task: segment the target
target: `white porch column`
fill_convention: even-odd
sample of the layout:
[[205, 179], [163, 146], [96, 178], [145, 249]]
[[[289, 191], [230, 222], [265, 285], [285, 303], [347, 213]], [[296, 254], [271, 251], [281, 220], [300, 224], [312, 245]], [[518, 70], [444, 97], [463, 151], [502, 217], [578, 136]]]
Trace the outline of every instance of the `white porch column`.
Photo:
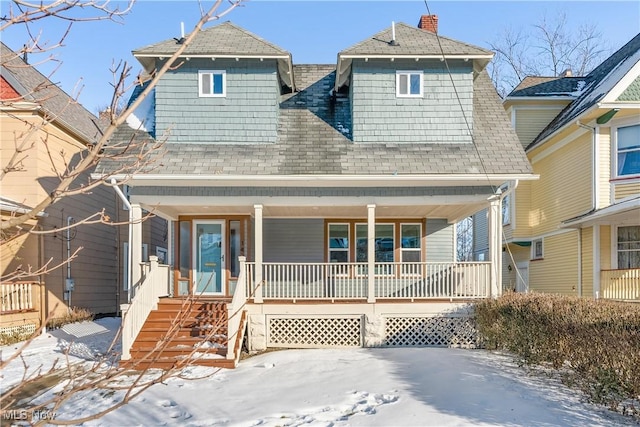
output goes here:
[[130, 215], [130, 225], [129, 223], [131, 241], [129, 242], [130, 262], [129, 276], [130, 282], [129, 281], [128, 300], [130, 301], [132, 296], [133, 288], [138, 284], [141, 279], [142, 246], [142, 209], [139, 204], [131, 204]]
[[368, 285], [368, 294], [367, 303], [373, 303], [376, 301], [375, 294], [375, 210], [376, 204], [369, 204], [367, 207], [368, 214], [367, 219], [367, 230], [368, 267], [367, 271]]
[[499, 297], [502, 293], [502, 241], [501, 236], [502, 218], [501, 200], [497, 196], [495, 200], [491, 200], [488, 213], [489, 231], [489, 258], [491, 262], [491, 267], [489, 297]]
[[[601, 277], [600, 250], [601, 243], [600, 224], [593, 224], [593, 243], [592, 247], [593, 253], [593, 297], [597, 299], [601, 297], [601, 292], [600, 288], [601, 284], [600, 277]], [[578, 256], [582, 256], [579, 253]]]
[[254, 303], [263, 303], [263, 285], [262, 281], [263, 279], [262, 275], [263, 267], [262, 265], [263, 261], [263, 205], [257, 203], [254, 207], [254, 236], [255, 240], [254, 244], [255, 258], [255, 282], [256, 287], [254, 295]]

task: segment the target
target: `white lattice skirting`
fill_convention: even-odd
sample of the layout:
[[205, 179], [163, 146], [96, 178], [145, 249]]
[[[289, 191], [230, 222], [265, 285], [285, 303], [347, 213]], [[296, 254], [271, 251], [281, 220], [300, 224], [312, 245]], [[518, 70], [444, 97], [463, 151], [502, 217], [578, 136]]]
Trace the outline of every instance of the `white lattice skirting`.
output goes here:
[[[275, 316], [267, 316], [267, 347], [306, 348], [362, 347], [364, 340], [363, 316], [331, 316], [325, 317], [303, 316], [291, 317]], [[416, 316], [390, 317], [384, 316], [384, 338], [380, 345], [385, 346], [425, 346], [474, 348], [478, 346], [477, 332], [473, 326], [469, 317], [443, 316]]]
[[12, 337], [17, 335], [23, 338], [25, 338], [33, 334], [36, 330], [36, 324], [23, 324], [25, 325], [20, 325], [8, 327], [4, 327], [0, 328], [0, 335], [3, 335]]
[[471, 323], [469, 317], [385, 317], [385, 335], [384, 346], [428, 346], [451, 347], [477, 347], [477, 332]]
[[310, 348], [343, 347], [362, 347], [362, 316], [340, 317], [274, 317], [267, 317], [268, 326], [267, 347]]

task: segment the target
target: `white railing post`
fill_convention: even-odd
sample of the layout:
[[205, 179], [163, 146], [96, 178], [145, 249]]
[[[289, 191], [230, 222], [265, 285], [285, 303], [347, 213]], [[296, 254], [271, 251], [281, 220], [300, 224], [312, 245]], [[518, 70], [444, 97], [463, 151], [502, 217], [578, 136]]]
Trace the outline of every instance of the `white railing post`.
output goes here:
[[121, 360], [129, 360], [131, 357], [130, 352], [133, 342], [131, 331], [131, 326], [128, 317], [129, 312], [130, 304], [121, 304], [120, 306], [122, 318], [121, 326], [122, 344], [122, 349]]
[[263, 285], [262, 280], [263, 282], [263, 206], [258, 204], [254, 205], [255, 215], [254, 213], [255, 243], [254, 253], [255, 259], [255, 267], [254, 272], [255, 278], [254, 282], [256, 287], [254, 293], [254, 303], [263, 303], [263, 291], [262, 289]]
[[129, 243], [129, 250], [131, 259], [129, 266], [131, 267], [129, 272], [131, 283], [130, 281], [128, 292], [128, 300], [130, 303], [134, 289], [139, 283], [141, 279], [141, 269], [140, 265], [142, 261], [142, 210], [139, 204], [132, 204], [130, 212], [131, 221], [129, 225], [131, 229], [131, 240]]
[[230, 360], [235, 360], [236, 356], [235, 351], [235, 343], [239, 338], [242, 333], [240, 329], [242, 317], [243, 308], [247, 300], [246, 287], [246, 256], [239, 256], [240, 271], [238, 276], [238, 280], [231, 303], [227, 307], [228, 312], [227, 313], [227, 351], [226, 358]]
[[149, 256], [149, 275], [148, 279], [150, 283], [152, 290], [152, 310], [157, 310], [157, 305], [162, 292], [162, 289], [160, 285], [161, 278], [159, 273], [158, 264], [158, 256]]
[[367, 284], [367, 303], [375, 303], [376, 299], [375, 294], [375, 212], [376, 204], [369, 204], [367, 207], [367, 226], [368, 234], [367, 239], [368, 271], [367, 275], [368, 279]]

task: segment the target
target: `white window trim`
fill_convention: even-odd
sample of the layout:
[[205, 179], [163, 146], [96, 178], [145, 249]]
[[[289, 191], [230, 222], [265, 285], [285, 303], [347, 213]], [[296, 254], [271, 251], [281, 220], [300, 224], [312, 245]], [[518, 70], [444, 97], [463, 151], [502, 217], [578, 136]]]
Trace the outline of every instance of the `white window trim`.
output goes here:
[[[396, 70], [396, 97], [401, 98], [424, 98], [424, 80], [423, 71], [419, 70]], [[417, 74], [420, 76], [420, 89], [419, 94], [410, 94], [412, 93], [402, 94], [400, 92], [400, 75], [409, 75], [408, 88], [410, 91], [410, 75]]]
[[[399, 244], [400, 254], [400, 262], [404, 264], [404, 251], [411, 252], [420, 252], [420, 263], [422, 260], [422, 240], [423, 232], [421, 223], [417, 223], [400, 223], [400, 240]], [[402, 248], [402, 239], [403, 237], [402, 233], [402, 229], [404, 225], [415, 225], [419, 226], [419, 238], [420, 246], [417, 248]]]
[[640, 226], [640, 224], [636, 225], [632, 224], [624, 224], [626, 225], [614, 226], [612, 228], [612, 249], [613, 247], [612, 254], [612, 260], [611, 269], [620, 269], [618, 264], [619, 256], [619, 228], [623, 227], [632, 226]]
[[[512, 192], [506, 196], [502, 199], [502, 226], [512, 225], [512, 222], [513, 196], [514, 192]], [[508, 184], [505, 184], [499, 187], [502, 193], [503, 193], [509, 190]], [[508, 200], [507, 210], [506, 211], [506, 215], [504, 215], [504, 204]]]
[[[629, 175], [618, 175], [618, 139], [617, 137], [619, 128], [640, 125], [640, 121], [635, 118], [617, 121], [610, 127], [611, 133], [611, 178], [619, 180], [623, 179], [628, 180], [636, 178], [640, 178], [640, 173]], [[612, 190], [612, 198], [614, 193]]]
[[[537, 239], [533, 239], [531, 243], [531, 260], [539, 260], [544, 258], [544, 240], [543, 238], [539, 238]], [[542, 250], [540, 256], [536, 256], [536, 242], [541, 242], [542, 248]]]
[[[226, 70], [198, 70], [198, 91], [199, 97], [226, 97]], [[213, 83], [213, 75], [222, 75], [222, 93], [218, 94], [214, 93], [203, 93], [202, 82], [202, 74], [207, 74], [211, 75], [211, 85], [212, 91], [214, 86]]]

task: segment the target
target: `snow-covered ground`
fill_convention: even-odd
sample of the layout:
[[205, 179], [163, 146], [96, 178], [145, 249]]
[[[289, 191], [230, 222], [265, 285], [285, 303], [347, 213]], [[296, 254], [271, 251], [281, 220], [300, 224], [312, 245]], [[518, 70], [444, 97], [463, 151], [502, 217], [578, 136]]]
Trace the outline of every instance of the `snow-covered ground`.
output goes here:
[[[132, 402], [99, 419], [84, 424], [94, 426], [336, 426], [460, 426], [464, 425], [547, 426], [637, 425], [633, 420], [584, 402], [580, 394], [567, 388], [554, 379], [528, 373], [514, 364], [508, 356], [477, 350], [433, 348], [387, 348], [377, 349], [286, 350], [267, 353], [241, 361], [237, 369], [215, 371], [200, 367], [187, 368], [182, 378], [173, 378], [150, 388]], [[53, 360], [61, 357], [69, 343], [74, 342], [70, 355], [71, 362], [89, 360], [105, 351], [119, 323], [118, 319], [103, 319], [77, 328], [52, 331], [35, 340], [23, 354], [31, 370], [37, 365], [50, 366]], [[83, 396], [58, 412], [57, 418], [65, 419], [82, 417], [112, 405], [121, 394], [96, 391]], [[3, 369], [1, 391], [20, 381], [24, 366], [16, 361]], [[0, 348], [4, 360], [18, 347], [14, 345]], [[214, 373], [206, 379], [193, 378]]]

